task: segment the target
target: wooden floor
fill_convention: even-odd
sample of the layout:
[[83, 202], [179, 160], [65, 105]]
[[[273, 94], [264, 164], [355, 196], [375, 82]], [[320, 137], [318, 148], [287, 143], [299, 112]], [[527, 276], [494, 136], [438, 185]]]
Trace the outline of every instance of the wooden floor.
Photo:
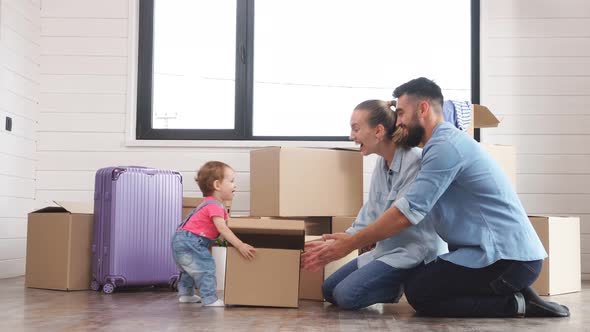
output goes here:
[[375, 305], [359, 311], [343, 311], [321, 302], [301, 301], [299, 309], [233, 307], [219, 308], [203, 308], [198, 304], [179, 304], [175, 293], [165, 290], [148, 290], [121, 292], [109, 295], [91, 291], [66, 292], [24, 288], [24, 277], [0, 280], [0, 331], [33, 331], [37, 332], [54, 331], [81, 331], [94, 330], [117, 331], [230, 331], [372, 331], [501, 331], [590, 331], [590, 305], [583, 305], [590, 302], [590, 283], [585, 283], [582, 292], [551, 297], [550, 299], [569, 306], [572, 316], [564, 319], [447, 319], [418, 317], [407, 303], [391, 305]]

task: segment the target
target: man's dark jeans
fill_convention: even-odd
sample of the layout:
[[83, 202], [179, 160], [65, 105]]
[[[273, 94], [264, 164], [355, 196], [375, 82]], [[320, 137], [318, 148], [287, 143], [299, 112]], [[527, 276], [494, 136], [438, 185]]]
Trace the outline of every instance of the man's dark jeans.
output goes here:
[[489, 266], [477, 269], [468, 268], [454, 264], [439, 258], [432, 263], [418, 267], [406, 282], [405, 291], [408, 301], [419, 314], [434, 316], [457, 317], [516, 317], [517, 307], [514, 294], [529, 286], [537, 279], [542, 267], [542, 260], [531, 261], [527, 262], [507, 260], [500, 260]]

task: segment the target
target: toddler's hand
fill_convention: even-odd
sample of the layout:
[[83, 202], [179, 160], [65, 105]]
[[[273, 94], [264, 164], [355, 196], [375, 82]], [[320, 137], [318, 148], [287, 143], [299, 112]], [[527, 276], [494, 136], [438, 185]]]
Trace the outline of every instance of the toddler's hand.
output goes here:
[[255, 256], [256, 249], [250, 245], [245, 243], [242, 244], [242, 245], [237, 248], [242, 256], [246, 259], [249, 260], [253, 259]]

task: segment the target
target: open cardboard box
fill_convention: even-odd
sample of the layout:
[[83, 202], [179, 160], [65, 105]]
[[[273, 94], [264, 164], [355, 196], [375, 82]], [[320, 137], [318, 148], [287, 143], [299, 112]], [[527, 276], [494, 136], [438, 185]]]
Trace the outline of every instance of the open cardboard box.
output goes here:
[[25, 286], [27, 287], [60, 290], [86, 290], [90, 288], [91, 275], [93, 220], [93, 204], [76, 202], [54, 202], [56, 206], [47, 206], [32, 212], [28, 214]]
[[467, 131], [470, 136], [473, 137], [475, 128], [493, 128], [498, 126], [502, 119], [494, 115], [487, 106], [476, 104], [472, 104], [472, 121]]
[[230, 218], [228, 225], [240, 240], [255, 247], [257, 251], [256, 256], [252, 261], [245, 260], [235, 247], [227, 247], [225, 279], [225, 304], [232, 305], [264, 306], [275, 307], [298, 307], [298, 300], [301, 251], [304, 246], [304, 220], [286, 220], [267, 218]]
[[[516, 177], [516, 150], [514, 146], [489, 144], [482, 143], [481, 145], [500, 165], [509, 178], [515, 189], [517, 184]], [[474, 135], [474, 128], [493, 128], [498, 127], [502, 119], [493, 114], [486, 105], [472, 104], [472, 123], [468, 129], [468, 133], [472, 138]]]

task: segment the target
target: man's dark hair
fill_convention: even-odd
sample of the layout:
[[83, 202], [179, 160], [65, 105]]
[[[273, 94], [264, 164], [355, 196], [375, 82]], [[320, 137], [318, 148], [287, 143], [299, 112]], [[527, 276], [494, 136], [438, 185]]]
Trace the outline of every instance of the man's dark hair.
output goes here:
[[407, 82], [399, 86], [394, 90], [393, 94], [394, 98], [398, 98], [403, 95], [414, 96], [420, 98], [426, 98], [438, 103], [442, 106], [444, 100], [442, 92], [439, 86], [433, 81], [424, 77], [420, 77]]

